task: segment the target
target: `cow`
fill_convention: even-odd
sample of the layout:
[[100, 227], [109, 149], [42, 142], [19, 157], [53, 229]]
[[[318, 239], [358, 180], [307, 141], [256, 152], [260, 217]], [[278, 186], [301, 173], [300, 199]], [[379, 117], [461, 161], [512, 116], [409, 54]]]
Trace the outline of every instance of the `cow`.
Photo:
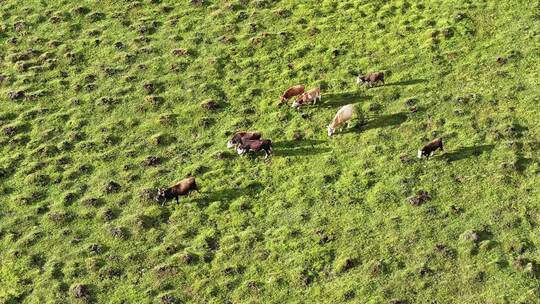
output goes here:
[[293, 101], [292, 107], [297, 108], [297, 109], [301, 107], [303, 105], [311, 103], [315, 104], [318, 98], [319, 101], [323, 100], [322, 99], [321, 95], [320, 88], [314, 88], [309, 91], [304, 93], [294, 102]]
[[246, 139], [251, 140], [256, 140], [261, 139], [262, 134], [259, 132], [238, 132], [233, 135], [233, 136], [227, 143], [227, 148], [231, 148], [237, 145], [242, 143], [242, 140]]
[[347, 123], [347, 127], [349, 127], [352, 116], [354, 112], [355, 108], [353, 104], [349, 104], [340, 108], [333, 119], [332, 122], [328, 125], [327, 129], [328, 133], [328, 136], [332, 136], [338, 127], [341, 132], [342, 126], [346, 123]]
[[429, 156], [432, 156], [437, 149], [439, 149], [443, 152], [443, 143], [442, 138], [437, 138], [424, 146], [420, 150], [419, 148], [417, 156], [420, 160], [423, 157], [429, 158]]
[[367, 75], [361, 75], [357, 76], [356, 81], [357, 84], [362, 84], [370, 86], [370, 87], [376, 84], [381, 83], [384, 85], [384, 72], [376, 72], [372, 73], [368, 73]]
[[191, 192], [196, 191], [198, 192], [199, 190], [194, 177], [188, 177], [178, 182], [170, 188], [164, 189], [162, 188], [158, 189], [156, 200], [163, 204], [168, 200], [175, 198], [177, 203], [179, 203], [179, 196], [185, 196], [190, 194]]
[[295, 85], [286, 90], [280, 98], [280, 102], [279, 105], [281, 105], [287, 101], [291, 98], [295, 96], [297, 96], [303, 94], [305, 89], [304, 85]]
[[237, 152], [240, 156], [248, 152], [257, 152], [261, 151], [261, 150], [265, 152], [265, 159], [269, 158], [268, 157], [272, 152], [272, 144], [270, 140], [243, 140], [242, 143], [237, 146]]

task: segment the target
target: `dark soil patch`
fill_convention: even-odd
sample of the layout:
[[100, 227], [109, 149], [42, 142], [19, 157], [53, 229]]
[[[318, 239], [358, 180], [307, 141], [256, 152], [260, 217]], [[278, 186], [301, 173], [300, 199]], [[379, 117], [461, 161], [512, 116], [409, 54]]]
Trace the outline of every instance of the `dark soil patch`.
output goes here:
[[146, 101], [152, 105], [153, 106], [157, 106], [163, 103], [164, 102], [164, 98], [163, 97], [151, 95], [146, 97]]
[[10, 137], [16, 135], [17, 131], [16, 127], [10, 126], [2, 129], [2, 133], [7, 136]]
[[186, 49], [174, 49], [172, 52], [173, 55], [179, 57], [187, 56], [189, 55], [189, 51]]
[[189, 264], [193, 263], [197, 260], [197, 256], [194, 255], [194, 254], [187, 252], [180, 254], [180, 260], [185, 264]]
[[445, 245], [441, 244], [436, 244], [438, 245], [435, 245], [434, 251], [444, 256], [445, 257], [452, 257], [454, 254], [452, 250]]
[[162, 162], [162, 160], [160, 157], [154, 156], [149, 156], [143, 160], [143, 162], [144, 166], [151, 167], [159, 166]]
[[143, 200], [148, 202], [153, 201], [156, 199], [157, 194], [157, 190], [155, 189], [143, 189], [140, 194], [140, 198]]
[[80, 6], [74, 9], [73, 10], [74, 13], [80, 15], [85, 15], [89, 13], [90, 11], [90, 9], [86, 7]]
[[117, 100], [113, 98], [109, 97], [102, 97], [98, 99], [98, 104], [103, 105], [104, 105], [108, 106], [113, 105], [117, 103]]
[[117, 268], [108, 268], [101, 270], [98, 276], [100, 280], [108, 279], [112, 279], [120, 277], [122, 274], [122, 270]]
[[102, 217], [102, 219], [108, 222], [109, 221], [113, 220], [116, 216], [113, 210], [109, 208], [108, 208], [103, 212]]
[[97, 207], [102, 205], [104, 203], [103, 200], [102, 200], [98, 198], [90, 198], [83, 200], [83, 202], [82, 203], [87, 206], [93, 207]]
[[124, 228], [120, 227], [115, 227], [110, 230], [110, 234], [114, 237], [118, 239], [123, 240], [127, 239], [128, 235], [127, 232]]
[[81, 284], [76, 284], [72, 289], [72, 293], [76, 299], [84, 299], [89, 297], [89, 289], [87, 285]]
[[64, 203], [68, 205], [72, 204], [73, 202], [77, 200], [78, 196], [78, 194], [77, 193], [69, 192], [71, 193], [67, 193], [64, 197]]
[[408, 199], [409, 203], [415, 206], [418, 206], [431, 199], [430, 195], [425, 191], [421, 190], [419, 190], [416, 194], [415, 196], [411, 197]]
[[50, 212], [48, 215], [49, 219], [54, 222], [59, 223], [64, 223], [68, 221], [69, 220], [69, 216], [67, 213], [63, 212]]
[[88, 247], [88, 251], [91, 253], [96, 254], [100, 254], [104, 252], [105, 250], [103, 246], [98, 244], [97, 244], [93, 243], [95, 244], [90, 244]]
[[121, 188], [121, 185], [113, 181], [111, 181], [106, 185], [105, 190], [105, 192], [108, 194], [114, 193], [118, 192]]
[[8, 92], [8, 98], [11, 100], [20, 100], [25, 98], [26, 97], [26, 93], [23, 91], [19, 91], [13, 92], [15, 91], [12, 91]]
[[160, 302], [164, 304], [173, 304], [178, 303], [178, 301], [174, 296], [167, 294], [168, 295], [164, 295], [160, 298]]
[[210, 101], [206, 101], [201, 104], [201, 107], [204, 109], [212, 111], [217, 110], [222, 107], [221, 106], [219, 102], [212, 100], [208, 100]]
[[156, 88], [154, 84], [152, 83], [145, 83], [144, 85], [143, 83], [143, 88], [146, 92], [151, 94], [152, 93], [154, 92]]

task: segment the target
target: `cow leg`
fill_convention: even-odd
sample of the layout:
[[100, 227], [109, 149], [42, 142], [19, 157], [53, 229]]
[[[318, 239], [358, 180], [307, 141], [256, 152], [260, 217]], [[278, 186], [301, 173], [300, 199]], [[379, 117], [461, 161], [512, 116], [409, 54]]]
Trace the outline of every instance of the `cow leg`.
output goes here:
[[179, 204], [179, 197], [177, 195], [176, 198], [177, 204]]
[[265, 159], [267, 159], [269, 155], [268, 151], [266, 150], [267, 149], [263, 150], [265, 154], [264, 160]]

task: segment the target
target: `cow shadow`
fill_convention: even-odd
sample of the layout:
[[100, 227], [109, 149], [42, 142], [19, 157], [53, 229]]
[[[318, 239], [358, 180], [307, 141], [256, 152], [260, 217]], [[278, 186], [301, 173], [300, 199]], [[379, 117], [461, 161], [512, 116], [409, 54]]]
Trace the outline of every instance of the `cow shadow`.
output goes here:
[[323, 94], [322, 96], [323, 100], [318, 104], [316, 106], [318, 105], [330, 107], [337, 107], [360, 102], [360, 101], [369, 100], [373, 98], [371, 95], [363, 95], [356, 91], [351, 92], [333, 93]]
[[373, 129], [383, 128], [385, 127], [396, 126], [401, 124], [407, 120], [407, 112], [401, 112], [393, 114], [376, 116], [372, 118], [368, 117], [359, 118], [359, 122], [340, 133], [345, 135], [346, 133], [367, 131]]
[[490, 152], [494, 149], [495, 145], [491, 144], [487, 144], [489, 145], [484, 145], [464, 147], [457, 150], [449, 153], [446, 153], [442, 156], [449, 162], [451, 162], [460, 160], [472, 157], [473, 156], [477, 156], [485, 152]]
[[200, 207], [206, 207], [210, 202], [221, 201], [229, 202], [234, 200], [243, 195], [247, 193], [247, 189], [237, 188], [226, 188], [228, 189], [223, 189], [215, 191], [209, 192], [201, 192], [197, 197], [192, 200], [195, 203]]
[[303, 140], [293, 140], [283, 141], [277, 142], [273, 144], [274, 152], [274, 156], [285, 156], [283, 157], [292, 156], [299, 156], [314, 155], [328, 152], [332, 149], [327, 148], [315, 147], [325, 142], [324, 140], [305, 139]]
[[378, 116], [373, 119], [367, 120], [363, 125], [359, 128], [364, 131], [381, 128], [400, 125], [407, 120], [407, 113], [403, 112], [398, 112], [398, 113], [386, 115], [382, 115]]
[[396, 82], [390, 83], [385, 84], [385, 86], [390, 86], [407, 85], [413, 85], [423, 83], [428, 81], [425, 79], [411, 79], [409, 80], [404, 80]]
[[302, 156], [313, 155], [317, 155], [323, 153], [329, 152], [332, 150], [329, 148], [307, 148], [303, 148], [291, 149], [275, 151], [274, 154], [276, 156], [289, 157]]
[[291, 149], [301, 147], [310, 146], [314, 146], [319, 145], [325, 142], [324, 140], [304, 139], [300, 140], [295, 140], [277, 141], [272, 143], [273, 148], [280, 149]]

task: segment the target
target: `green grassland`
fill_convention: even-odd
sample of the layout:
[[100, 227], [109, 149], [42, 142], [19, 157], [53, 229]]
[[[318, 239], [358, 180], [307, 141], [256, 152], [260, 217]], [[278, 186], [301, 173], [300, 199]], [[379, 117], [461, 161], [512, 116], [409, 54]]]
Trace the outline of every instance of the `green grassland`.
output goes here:
[[[540, 303], [540, 5], [539, 1], [503, 0], [394, 1], [362, 0], [321, 1], [263, 0], [206, 1], [201, 5], [186, 0], [96, 1], [1, 0], [0, 9], [0, 303], [411, 303]], [[261, 155], [240, 157], [224, 146], [230, 133], [239, 130], [257, 130], [273, 142], [274, 155], [266, 162]], [[280, 94], [295, 83], [322, 87], [323, 101], [298, 112], [288, 107], [277, 108]], [[153, 199], [156, 188], [168, 186], [189, 175], [196, 176], [202, 192], [162, 206]], [[329, 139], [325, 128], [341, 105], [356, 103], [359, 111], [352, 127]], [[368, 89], [355, 85], [356, 74], [385, 70], [387, 85]], [[436, 136], [445, 139], [445, 150], [426, 160], [416, 159], [416, 150]], [[418, 191], [427, 191], [429, 197], [424, 201], [413, 200]], [[217, 102], [219, 109], [201, 107], [207, 101]]]

